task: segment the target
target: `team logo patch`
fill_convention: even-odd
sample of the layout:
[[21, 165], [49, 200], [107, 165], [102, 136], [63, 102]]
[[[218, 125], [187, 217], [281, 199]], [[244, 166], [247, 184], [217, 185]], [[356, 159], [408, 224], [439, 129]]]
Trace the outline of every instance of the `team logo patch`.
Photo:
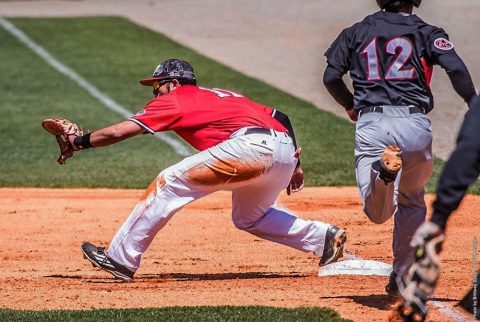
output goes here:
[[448, 40], [444, 38], [437, 38], [434, 42], [434, 46], [439, 49], [442, 50], [450, 50], [454, 48], [454, 47], [453, 43]]

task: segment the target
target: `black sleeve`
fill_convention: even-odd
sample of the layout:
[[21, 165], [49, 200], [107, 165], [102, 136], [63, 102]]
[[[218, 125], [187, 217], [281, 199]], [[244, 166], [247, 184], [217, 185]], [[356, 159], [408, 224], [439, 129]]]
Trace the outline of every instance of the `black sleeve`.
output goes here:
[[328, 65], [324, 72], [323, 79], [324, 84], [331, 96], [341, 105], [347, 110], [352, 109], [354, 105], [354, 101], [353, 94], [350, 92], [342, 78], [343, 74], [342, 72], [330, 65]]
[[275, 109], [274, 109], [272, 113], [272, 117], [276, 119], [278, 121], [287, 129], [289, 134], [292, 139], [295, 149], [297, 149], [297, 145], [294, 132], [293, 127], [287, 115]]
[[457, 146], [442, 170], [436, 193], [436, 199], [433, 204], [434, 210], [431, 221], [445, 228], [448, 219], [452, 212], [457, 209], [468, 188], [478, 177], [480, 173], [480, 136], [478, 136], [478, 129], [480, 125], [480, 96], [477, 96], [473, 101], [462, 125], [457, 142]]
[[454, 89], [464, 100], [468, 105], [471, 99], [476, 95], [475, 88], [470, 74], [466, 66], [460, 57], [456, 54], [452, 53], [447, 55], [440, 55], [437, 60], [439, 65], [444, 69], [449, 77], [451, 82]]
[[466, 66], [455, 50], [454, 45], [449, 39], [448, 34], [441, 28], [434, 27], [430, 32], [428, 39], [429, 44], [427, 50], [427, 52], [432, 62], [442, 67], [446, 72], [451, 82], [454, 89], [464, 100], [468, 105], [472, 98], [476, 95], [474, 85], [470, 74]]
[[351, 65], [351, 50], [350, 45], [352, 36], [351, 35], [354, 29], [354, 26], [343, 30], [335, 40], [324, 54], [327, 59], [328, 65], [332, 66], [343, 73], [346, 73], [350, 69]]

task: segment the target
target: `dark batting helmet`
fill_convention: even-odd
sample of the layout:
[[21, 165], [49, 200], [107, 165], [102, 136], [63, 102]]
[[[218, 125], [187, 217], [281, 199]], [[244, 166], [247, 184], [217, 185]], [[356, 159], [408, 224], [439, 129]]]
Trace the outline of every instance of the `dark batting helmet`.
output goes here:
[[[387, 5], [396, 1], [399, 1], [397, 0], [377, 0], [377, 2], [378, 6], [382, 9], [386, 9], [385, 8]], [[416, 7], [419, 7], [422, 1], [423, 0], [402, 0], [404, 1], [414, 3], [412, 4]]]
[[195, 84], [196, 80], [193, 68], [188, 62], [182, 60], [176, 59], [167, 59], [157, 66], [154, 72], [152, 77], [140, 80], [140, 84], [148, 86], [152, 86], [155, 81], [163, 83], [176, 79], [180, 82], [185, 81], [189, 83]]

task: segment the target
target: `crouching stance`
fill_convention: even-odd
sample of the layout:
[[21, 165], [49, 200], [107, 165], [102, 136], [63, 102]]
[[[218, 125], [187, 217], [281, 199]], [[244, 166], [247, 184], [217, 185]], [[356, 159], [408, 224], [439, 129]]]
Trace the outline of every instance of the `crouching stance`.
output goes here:
[[287, 188], [287, 193], [295, 192], [303, 188], [303, 174], [299, 160], [300, 151], [296, 146], [295, 137], [288, 117], [279, 111], [252, 101], [244, 96], [228, 90], [197, 87], [193, 69], [189, 63], [176, 59], [169, 59], [159, 65], [151, 78], [140, 80], [141, 84], [153, 87], [154, 98], [138, 113], [125, 121], [84, 135], [77, 133], [72, 135], [66, 134], [72, 150], [77, 151], [85, 148], [106, 146], [139, 134], [173, 130], [200, 152], [162, 171], [151, 184], [111, 242], [108, 250], [89, 243], [82, 244], [82, 251], [86, 259], [96, 266], [123, 280], [131, 280], [139, 267], [142, 255], [147, 249], [155, 236], [167, 223], [173, 215], [188, 203], [219, 190], [231, 190], [233, 195], [232, 218], [236, 227], [262, 238], [306, 252], [312, 252], [320, 257], [321, 266], [335, 261], [342, 256], [346, 236], [345, 231], [329, 224], [301, 219], [285, 210], [275, 208], [274, 203], [281, 190]]

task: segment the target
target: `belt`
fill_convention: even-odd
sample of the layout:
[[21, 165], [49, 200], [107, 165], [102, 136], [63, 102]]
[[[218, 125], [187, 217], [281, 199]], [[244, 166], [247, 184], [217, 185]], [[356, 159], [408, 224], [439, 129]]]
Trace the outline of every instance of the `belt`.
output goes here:
[[253, 128], [248, 128], [244, 133], [244, 135], [255, 134], [263, 134], [272, 135], [273, 132], [273, 134], [276, 132], [274, 132], [269, 129], [257, 127], [251, 127]]
[[[244, 133], [244, 135], [255, 134], [261, 134], [272, 135], [276, 137], [277, 135], [276, 131], [274, 130], [264, 128], [256, 127], [250, 127], [252, 128], [248, 128]], [[284, 132], [280, 132], [282, 133], [286, 136], [284, 137], [289, 137], [288, 133]]]
[[[359, 116], [363, 115], [364, 114], [374, 112], [379, 113], [383, 113], [383, 106], [373, 106], [369, 107], [363, 108], [359, 111]], [[415, 106], [409, 106], [409, 113], [412, 114], [425, 114], [423, 110], [423, 109], [420, 108]]]

